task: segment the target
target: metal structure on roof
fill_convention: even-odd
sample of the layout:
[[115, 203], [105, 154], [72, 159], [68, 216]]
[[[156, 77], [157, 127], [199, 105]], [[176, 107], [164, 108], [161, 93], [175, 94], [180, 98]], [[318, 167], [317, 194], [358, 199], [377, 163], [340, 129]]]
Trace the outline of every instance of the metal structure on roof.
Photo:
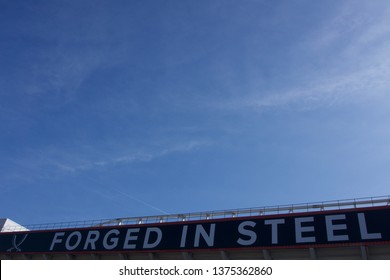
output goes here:
[[1, 232], [6, 232], [33, 230], [44, 230], [94, 227], [103, 226], [129, 225], [174, 222], [187, 221], [197, 221], [213, 219], [218, 219], [240, 217], [247, 217], [263, 215], [269, 215], [323, 211], [361, 208], [377, 206], [386, 206], [390, 205], [390, 195], [382, 196], [359, 198], [338, 200], [325, 201], [308, 203], [292, 204], [247, 208], [224, 210], [185, 213], [177, 214], [159, 215], [135, 217], [129, 217], [109, 219], [79, 221], [54, 223], [36, 224], [22, 226], [17, 224], [5, 225], [1, 228]]
[[[20, 225], [8, 219], [0, 219], [2, 244], [0, 259], [42, 259], [49, 260], [82, 259], [86, 260], [97, 259], [171, 260], [188, 259], [200, 260], [213, 259], [260, 259], [303, 260], [312, 259], [329, 260], [377, 259], [390, 260], [390, 195], [382, 196], [271, 206], [150, 216], [134, 217], [28, 225]], [[279, 231], [278, 238], [289, 241], [288, 245], [275, 246], [272, 234], [280, 222], [284, 229]], [[162, 236], [169, 236], [168, 240], [173, 241], [176, 247], [166, 249], [164, 243], [160, 243]], [[264, 243], [245, 246], [255, 234], [259, 234], [259, 238], [252, 241], [259, 240]], [[214, 246], [214, 239], [219, 240], [230, 240], [226, 246]], [[225, 228], [229, 225], [228, 237], [224, 235], [224, 231], [213, 231], [212, 227]], [[299, 242], [298, 238], [303, 239], [318, 237], [318, 241]], [[202, 239], [202, 246], [196, 245], [195, 238]], [[154, 234], [154, 239], [149, 239], [148, 230]], [[321, 242], [321, 233], [328, 239]], [[236, 246], [240, 239], [242, 247]], [[306, 221], [310, 225], [302, 225]], [[309, 237], [303, 234], [309, 233]], [[100, 248], [95, 250], [95, 246]]]

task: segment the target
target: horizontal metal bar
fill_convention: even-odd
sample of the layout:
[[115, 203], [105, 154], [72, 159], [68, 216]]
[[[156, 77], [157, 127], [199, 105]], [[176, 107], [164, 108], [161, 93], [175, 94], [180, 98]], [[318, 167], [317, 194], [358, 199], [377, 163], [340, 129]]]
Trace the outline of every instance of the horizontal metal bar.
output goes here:
[[3, 227], [0, 231], [7, 232], [34, 230], [64, 229], [69, 228], [81, 228], [97, 226], [104, 226], [125, 225], [138, 224], [159, 223], [183, 221], [205, 220], [212, 219], [253, 216], [279, 214], [308, 212], [329, 210], [354, 208], [374, 206], [381, 206], [390, 205], [390, 195], [375, 197], [339, 200], [309, 203], [294, 204], [288, 205], [270, 206], [250, 208], [223, 210], [187, 213], [136, 217], [129, 217], [110, 219], [95, 220], [60, 223], [54, 223], [27, 225], [22, 227], [12, 226], [14, 227]]

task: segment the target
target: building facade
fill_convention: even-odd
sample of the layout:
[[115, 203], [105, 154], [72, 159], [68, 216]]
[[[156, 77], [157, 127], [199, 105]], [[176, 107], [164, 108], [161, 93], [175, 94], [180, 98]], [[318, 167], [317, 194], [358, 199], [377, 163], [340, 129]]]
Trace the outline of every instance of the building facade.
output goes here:
[[0, 251], [1, 259], [175, 259], [294, 259], [298, 260], [315, 259], [390, 259], [390, 197], [370, 198], [279, 206], [158, 216], [123, 218], [108, 220], [59, 224], [28, 226], [21, 226], [7, 219], [2, 219], [2, 231], [0, 235]]

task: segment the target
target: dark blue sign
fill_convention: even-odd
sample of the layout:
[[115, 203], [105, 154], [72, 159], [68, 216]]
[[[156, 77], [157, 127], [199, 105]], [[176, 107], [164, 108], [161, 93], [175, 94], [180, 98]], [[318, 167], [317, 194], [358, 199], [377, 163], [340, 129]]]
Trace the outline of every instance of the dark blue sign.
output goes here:
[[369, 208], [280, 215], [258, 216], [253, 217], [170, 223], [72, 229], [45, 231], [29, 231], [0, 234], [0, 252], [7, 253], [55, 253], [119, 251], [146, 251], [212, 249], [221, 249], [255, 247], [286, 247], [295, 246], [314, 247], [318, 245], [377, 242], [390, 242], [390, 206]]

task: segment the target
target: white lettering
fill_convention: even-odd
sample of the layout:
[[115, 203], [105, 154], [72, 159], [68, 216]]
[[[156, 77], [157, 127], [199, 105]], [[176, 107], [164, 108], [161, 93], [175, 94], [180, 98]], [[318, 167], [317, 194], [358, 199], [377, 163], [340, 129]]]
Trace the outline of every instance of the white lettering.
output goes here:
[[[161, 229], [160, 229], [156, 227], [150, 227], [152, 228], [147, 228], [145, 236], [145, 239], [143, 244], [143, 248], [147, 248], [147, 249], [156, 247], [161, 241], [162, 237], [162, 233]], [[157, 239], [153, 243], [149, 243], [150, 241], [150, 233], [153, 232], [157, 234]]]
[[96, 230], [94, 231], [89, 231], [87, 237], [85, 244], [83, 249], [86, 250], [88, 249], [88, 245], [90, 245], [92, 250], [96, 250], [96, 242], [99, 238], [100, 236], [100, 232]]
[[65, 234], [65, 232], [58, 232], [56, 233], [55, 233], [52, 243], [50, 247], [50, 251], [52, 251], [54, 247], [55, 244], [57, 243], [61, 243], [62, 241], [63, 240], [58, 237], [63, 237]]
[[272, 239], [272, 244], [278, 244], [278, 226], [279, 224], [283, 224], [285, 223], [285, 219], [275, 219], [273, 220], [265, 220], [264, 224], [267, 225], [271, 225]]
[[314, 231], [314, 227], [312, 226], [308, 226], [304, 227], [303, 228], [302, 223], [307, 222], [313, 222], [315, 218], [311, 217], [303, 217], [301, 218], [296, 218], [295, 221], [295, 226], [296, 242], [299, 243], [310, 242], [314, 242], [316, 241], [315, 237], [311, 236], [312, 237], [304, 237], [303, 238], [302, 233], [307, 232], [312, 232]]
[[[65, 248], [70, 251], [74, 250], [80, 244], [82, 237], [81, 232], [77, 231], [76, 231], [74, 232], [73, 232], [68, 236], [65, 244]], [[74, 235], [76, 238], [76, 242], [72, 245], [70, 244], [73, 237]]]
[[[108, 250], [114, 249], [117, 246], [118, 242], [118, 237], [113, 237], [109, 239], [109, 238], [111, 235], [115, 235], [118, 236], [120, 232], [116, 229], [113, 229], [106, 233], [105, 237], [104, 235], [103, 243], [103, 247]], [[110, 245], [109, 243], [110, 241]]]
[[240, 224], [238, 228], [239, 233], [245, 236], [247, 236], [250, 238], [247, 240], [243, 239], [240, 237], [237, 241], [237, 243], [244, 246], [248, 246], [254, 244], [257, 239], [257, 235], [254, 231], [244, 228], [246, 227], [250, 227], [254, 228], [256, 225], [256, 223], [252, 221], [245, 221], [241, 223]]
[[328, 241], [348, 241], [349, 239], [348, 235], [335, 235], [334, 231], [339, 230], [346, 230], [347, 228], [346, 224], [336, 224], [338, 225], [333, 224], [333, 221], [338, 220], [345, 220], [346, 218], [345, 214], [342, 214], [338, 215], [333, 215], [325, 216], [326, 227], [327, 233], [327, 237]]
[[200, 240], [200, 236], [202, 236], [204, 240], [207, 244], [209, 246], [213, 246], [214, 244], [215, 226], [215, 224], [210, 224], [210, 232], [208, 235], [207, 233], [203, 227], [202, 225], [196, 225], [195, 238], [194, 243], [194, 247], [199, 247]]
[[381, 233], [368, 233], [365, 217], [364, 213], [358, 213], [358, 219], [361, 236], [361, 237], [363, 240], [370, 239], [381, 239], [382, 237]]
[[181, 238], [180, 246], [181, 248], [185, 247], [187, 234], [188, 228], [188, 227], [189, 226], [185, 225], [184, 224]]
[[131, 228], [127, 230], [126, 236], [124, 244], [123, 249], [135, 249], [136, 245], [137, 244], [129, 244], [129, 241], [136, 241], [138, 238], [138, 236], [132, 236], [132, 233], [138, 233], [140, 230], [140, 228]]

